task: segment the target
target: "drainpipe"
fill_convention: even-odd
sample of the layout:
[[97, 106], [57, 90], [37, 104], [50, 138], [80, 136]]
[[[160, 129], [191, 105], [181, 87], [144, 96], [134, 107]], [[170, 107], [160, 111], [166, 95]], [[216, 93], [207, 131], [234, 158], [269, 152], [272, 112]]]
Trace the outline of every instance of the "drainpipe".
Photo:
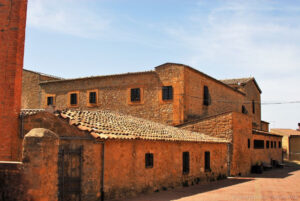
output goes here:
[[100, 186], [100, 192], [101, 194], [100, 201], [104, 201], [104, 176], [105, 160], [105, 141], [98, 141], [97, 143], [103, 144], [102, 145], [102, 149], [101, 153], [102, 151], [101, 158], [101, 171]]

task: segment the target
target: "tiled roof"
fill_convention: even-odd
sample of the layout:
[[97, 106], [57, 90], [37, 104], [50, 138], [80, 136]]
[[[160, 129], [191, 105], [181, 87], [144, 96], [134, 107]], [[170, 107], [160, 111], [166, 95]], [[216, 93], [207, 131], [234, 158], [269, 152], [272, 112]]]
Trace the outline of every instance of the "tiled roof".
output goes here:
[[45, 111], [44, 109], [22, 109], [20, 113], [21, 116], [27, 116], [37, 114], [37, 113]]
[[263, 135], [267, 136], [282, 137], [282, 135], [279, 135], [275, 133], [263, 131], [262, 130], [252, 129], [253, 134]]
[[291, 129], [271, 129], [271, 132], [277, 134], [284, 136], [296, 135], [300, 135], [300, 131], [295, 130]]
[[226, 140], [218, 138], [195, 132], [188, 131], [158, 123], [139, 118], [134, 117], [114, 112], [108, 111], [90, 111], [70, 110], [68, 109], [61, 112], [60, 115], [64, 118], [69, 119], [70, 124], [76, 125], [79, 129], [89, 131], [93, 137], [100, 139], [133, 139], [154, 140], [177, 141], [211, 142], [218, 143], [229, 143]]
[[247, 78], [241, 78], [231, 79], [219, 80], [226, 84], [231, 85], [239, 85], [244, 84], [252, 80], [253, 78], [254, 77], [251, 77]]

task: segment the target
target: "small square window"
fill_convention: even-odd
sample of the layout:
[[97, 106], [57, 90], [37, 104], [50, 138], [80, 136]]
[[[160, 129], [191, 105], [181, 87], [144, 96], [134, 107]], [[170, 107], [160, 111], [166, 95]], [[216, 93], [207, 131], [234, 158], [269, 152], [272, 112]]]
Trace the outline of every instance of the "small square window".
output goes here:
[[148, 168], [153, 168], [153, 153], [146, 153], [145, 156], [145, 167]]
[[163, 86], [162, 89], [162, 99], [165, 100], [172, 100], [173, 98], [173, 87], [171, 86]]
[[141, 99], [140, 88], [132, 88], [131, 91], [131, 102], [140, 102]]
[[48, 96], [47, 99], [47, 106], [54, 105], [54, 97], [52, 96]]
[[70, 105], [77, 105], [78, 102], [77, 97], [78, 99], [77, 94], [77, 93], [71, 93], [70, 96]]

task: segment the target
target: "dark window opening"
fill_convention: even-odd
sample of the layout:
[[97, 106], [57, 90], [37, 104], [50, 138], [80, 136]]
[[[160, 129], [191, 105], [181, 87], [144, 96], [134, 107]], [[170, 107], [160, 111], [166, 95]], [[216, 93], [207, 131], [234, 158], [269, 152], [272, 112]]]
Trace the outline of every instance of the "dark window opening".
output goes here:
[[172, 100], [173, 98], [173, 87], [171, 86], [163, 86], [162, 89], [162, 96], [163, 100]]
[[131, 90], [131, 100], [132, 102], [136, 102], [140, 101], [140, 88], [134, 88], [132, 89]]
[[89, 103], [92, 104], [96, 104], [97, 102], [97, 96], [96, 92], [89, 92]]
[[255, 112], [255, 102], [256, 101], [252, 100], [252, 109], [253, 115]]
[[183, 162], [183, 174], [188, 174], [189, 172], [189, 167], [190, 169], [189, 164], [189, 152], [183, 152], [182, 158]]
[[51, 97], [47, 97], [47, 105], [50, 106], [48, 105], [53, 105], [54, 103], [54, 97], [50, 96]]
[[210, 166], [210, 152], [206, 151], [205, 154], [205, 171], [211, 171]]
[[273, 148], [273, 141], [271, 141], [271, 148]]
[[281, 148], [282, 148], [281, 142], [279, 141], [278, 143], [278, 147]]
[[207, 106], [211, 104], [210, 96], [208, 87], [206, 86], [204, 86], [204, 90], [203, 101], [203, 105], [206, 105]]
[[254, 149], [264, 149], [264, 140], [254, 140]]
[[243, 114], [247, 114], [248, 112], [245, 106], [243, 104], [242, 108], [242, 112]]
[[277, 146], [277, 144], [275, 140], [274, 142], [274, 148], [278, 147]]
[[251, 145], [250, 144], [250, 139], [248, 139], [248, 147], [249, 149]]
[[153, 166], [153, 153], [146, 153], [145, 156], [145, 167], [148, 168], [152, 168]]
[[70, 93], [70, 104], [73, 105], [77, 105], [77, 94], [76, 93], [72, 93], [71, 95]]
[[269, 149], [269, 141], [266, 141], [266, 148]]

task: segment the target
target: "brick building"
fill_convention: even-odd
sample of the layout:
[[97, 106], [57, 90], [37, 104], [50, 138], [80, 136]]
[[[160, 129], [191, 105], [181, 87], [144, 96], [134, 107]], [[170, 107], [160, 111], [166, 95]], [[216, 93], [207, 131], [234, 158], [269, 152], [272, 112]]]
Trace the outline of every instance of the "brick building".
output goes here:
[[[167, 63], [157, 67], [152, 71], [103, 76], [88, 77], [73, 79], [51, 79], [39, 81], [38, 100], [34, 108], [46, 108], [51, 105], [58, 109], [70, 108], [82, 110], [111, 110], [161, 123], [170, 125], [224, 139], [229, 141], [230, 175], [248, 174], [252, 165], [262, 161], [266, 163], [272, 163], [272, 160], [282, 161], [281, 146], [281, 136], [269, 133], [268, 122], [261, 121], [261, 111], [260, 96], [262, 91], [254, 78], [217, 80], [197, 70], [183, 64]], [[31, 94], [30, 98], [35, 98], [33, 91], [24, 89], [24, 93]], [[30, 82], [29, 76], [23, 80], [26, 83]]]
[[293, 129], [285, 129], [275, 128], [271, 129], [271, 132], [275, 134], [277, 134], [283, 136], [282, 141], [282, 145], [285, 155], [285, 156], [287, 159], [296, 160], [300, 160], [300, 125], [299, 123], [299, 127], [297, 130]]
[[18, 133], [18, 117], [21, 106], [21, 90], [22, 84], [21, 80], [22, 76], [23, 60], [24, 50], [25, 32], [26, 16], [27, 0], [0, 0], [0, 143], [0, 160], [16, 160], [18, 151], [17, 147]]

